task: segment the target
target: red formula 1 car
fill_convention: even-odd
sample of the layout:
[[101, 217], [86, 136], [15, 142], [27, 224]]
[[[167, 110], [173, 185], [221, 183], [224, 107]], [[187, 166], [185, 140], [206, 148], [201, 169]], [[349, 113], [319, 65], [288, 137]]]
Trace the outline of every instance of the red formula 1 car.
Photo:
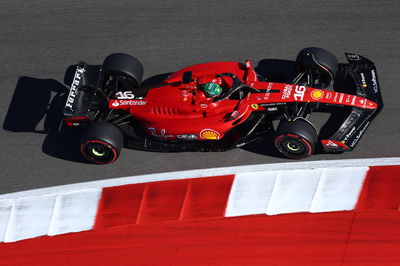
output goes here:
[[[306, 158], [314, 153], [318, 147], [321, 151], [334, 153], [353, 150], [373, 119], [383, 106], [376, 69], [373, 63], [360, 55], [346, 53], [348, 63], [338, 64], [336, 57], [326, 50], [312, 47], [301, 50], [293, 64], [293, 71], [289, 71], [283, 80], [279, 82], [255, 71], [251, 62], [221, 62], [205, 63], [187, 67], [169, 75], [158, 84], [150, 87], [141, 86], [143, 67], [139, 60], [126, 54], [112, 54], [105, 59], [102, 65], [90, 65], [83, 63], [77, 65], [64, 111], [64, 120], [68, 126], [85, 126], [80, 145], [80, 151], [87, 160], [96, 163], [111, 163], [117, 159], [123, 146], [135, 149], [155, 151], [219, 151], [242, 146], [272, 134], [275, 147], [284, 156], [296, 159]], [[324, 134], [309, 120], [312, 112], [324, 112], [331, 113], [331, 133]], [[352, 81], [351, 89], [336, 88], [338, 75]], [[340, 119], [335, 113], [341, 113]]]

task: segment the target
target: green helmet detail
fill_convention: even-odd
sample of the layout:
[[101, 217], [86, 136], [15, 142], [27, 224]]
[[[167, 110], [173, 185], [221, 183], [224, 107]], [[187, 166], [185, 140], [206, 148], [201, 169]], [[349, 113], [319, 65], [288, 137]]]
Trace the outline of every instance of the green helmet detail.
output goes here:
[[207, 97], [215, 97], [221, 94], [222, 90], [221, 85], [220, 87], [217, 83], [211, 82], [207, 82], [209, 83], [204, 84], [204, 92], [205, 92]]

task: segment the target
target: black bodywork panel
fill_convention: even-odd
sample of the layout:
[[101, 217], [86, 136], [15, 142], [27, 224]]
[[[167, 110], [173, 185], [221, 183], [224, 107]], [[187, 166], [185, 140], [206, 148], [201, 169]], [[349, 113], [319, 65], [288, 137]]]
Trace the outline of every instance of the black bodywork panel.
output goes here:
[[356, 95], [372, 101], [378, 104], [378, 109], [364, 109], [355, 107], [351, 108], [349, 115], [347, 117], [333, 136], [328, 139], [338, 141], [344, 144], [352, 150], [356, 145], [374, 118], [383, 108], [383, 104], [380, 87], [379, 86], [376, 68], [373, 62], [361, 56], [361, 55], [346, 53], [346, 56], [349, 63], [343, 66], [345, 74], [350, 76], [353, 80], [356, 87], [355, 92]]
[[92, 105], [94, 96], [97, 89], [100, 78], [101, 72], [101, 66], [97, 65], [90, 65], [82, 63], [77, 65], [74, 77], [72, 81], [70, 90], [65, 107], [64, 106], [63, 114], [66, 118], [73, 117], [89, 117], [89, 111]]

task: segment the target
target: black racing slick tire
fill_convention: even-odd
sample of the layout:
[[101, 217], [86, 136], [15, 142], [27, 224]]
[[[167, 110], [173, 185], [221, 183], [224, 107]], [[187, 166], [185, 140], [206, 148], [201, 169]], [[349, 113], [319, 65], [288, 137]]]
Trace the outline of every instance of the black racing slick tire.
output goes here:
[[301, 50], [298, 54], [296, 60], [296, 72], [303, 72], [308, 70], [314, 67], [320, 71], [321, 75], [322, 81], [325, 85], [323, 86], [328, 86], [334, 79], [336, 75], [338, 68], [338, 63], [337, 58], [333, 54], [326, 50], [321, 48], [313, 47], [309, 47]]
[[313, 47], [309, 47], [301, 50], [298, 54], [296, 60], [296, 64], [302, 67], [308, 67], [317, 64], [321, 67], [330, 72], [332, 76], [335, 76], [338, 68], [338, 63], [337, 59], [333, 54], [326, 50], [321, 48]]
[[274, 144], [277, 150], [286, 157], [293, 159], [303, 159], [308, 157], [312, 155], [315, 150], [315, 146], [318, 140], [317, 132], [314, 126], [308, 121], [302, 118], [298, 118], [292, 121], [286, 120], [282, 120], [277, 128], [275, 137]]
[[128, 78], [132, 80], [134, 88], [139, 88], [142, 81], [143, 74], [144, 70], [142, 63], [136, 58], [127, 54], [120, 53], [116, 53], [110, 55], [106, 57], [103, 63], [102, 68], [103, 76], [108, 77], [106, 76], [112, 75], [123, 76]]
[[83, 157], [90, 162], [98, 164], [106, 164], [114, 162], [118, 157], [120, 153], [123, 146], [123, 135], [118, 127], [110, 123], [100, 121], [96, 121], [89, 125], [84, 132], [81, 138], [80, 145], [80, 151]]

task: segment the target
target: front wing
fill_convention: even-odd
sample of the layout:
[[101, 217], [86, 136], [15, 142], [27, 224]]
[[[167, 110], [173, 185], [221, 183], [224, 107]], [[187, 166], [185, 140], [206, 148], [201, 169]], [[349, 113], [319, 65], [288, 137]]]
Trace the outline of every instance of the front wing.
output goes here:
[[336, 132], [328, 139], [321, 141], [323, 148], [326, 152], [340, 152], [353, 150], [374, 118], [383, 109], [383, 103], [376, 68], [374, 63], [360, 55], [347, 53], [346, 56], [349, 63], [345, 65], [345, 74], [350, 76], [353, 79], [356, 86], [356, 95], [367, 99], [377, 103], [378, 107], [375, 109], [365, 109], [357, 107], [353, 107], [347, 117]]

